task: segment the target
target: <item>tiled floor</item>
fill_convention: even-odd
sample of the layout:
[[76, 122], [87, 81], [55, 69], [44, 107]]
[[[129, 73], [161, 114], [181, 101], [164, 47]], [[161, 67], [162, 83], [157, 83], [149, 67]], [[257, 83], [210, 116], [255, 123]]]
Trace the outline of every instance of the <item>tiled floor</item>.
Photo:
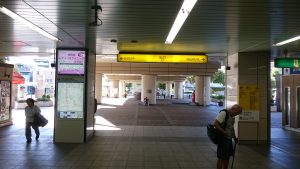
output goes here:
[[[160, 100], [158, 105], [146, 107], [131, 99], [127, 100], [124, 105], [117, 105], [125, 99], [115, 99], [112, 104], [105, 104], [99, 105], [96, 120], [96, 135], [92, 140], [85, 144], [53, 144], [53, 108], [42, 108], [43, 114], [49, 119], [50, 123], [45, 127], [41, 129], [41, 137], [39, 142], [34, 141], [30, 144], [26, 144], [24, 136], [24, 110], [14, 110], [15, 125], [0, 128], [0, 168], [7, 169], [17, 168], [22, 169], [69, 169], [67, 168], [90, 169], [208, 169], [216, 168], [216, 146], [207, 139], [204, 126], [208, 123], [212, 121], [220, 108], [215, 106], [204, 107], [192, 106], [188, 104], [173, 104], [170, 100], [164, 101]], [[300, 154], [300, 134], [296, 132], [282, 130], [278, 121], [281, 113], [272, 113], [272, 118], [275, 122], [272, 125], [272, 143], [270, 146], [266, 145], [237, 145], [234, 168], [243, 169], [293, 169], [299, 168]], [[103, 100], [108, 102], [112, 100]]]

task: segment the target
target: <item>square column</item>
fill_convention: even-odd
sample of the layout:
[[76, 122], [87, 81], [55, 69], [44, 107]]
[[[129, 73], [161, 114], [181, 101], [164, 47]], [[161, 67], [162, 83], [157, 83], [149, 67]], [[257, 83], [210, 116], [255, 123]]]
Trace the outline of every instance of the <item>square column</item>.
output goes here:
[[102, 75], [101, 73], [97, 73], [95, 76], [95, 98], [96, 98], [98, 103], [102, 103]]
[[195, 76], [195, 100], [196, 104], [203, 106], [204, 104], [204, 77], [202, 76]]
[[[236, 117], [235, 130], [238, 137], [240, 138], [241, 142], [269, 143], [270, 139], [270, 92], [270, 51], [264, 52], [242, 52], [228, 57], [229, 65], [231, 69], [226, 71], [226, 105], [230, 106], [236, 103], [240, 104], [243, 108], [242, 114]], [[254, 89], [255, 94], [249, 92]]]
[[147, 97], [149, 101], [149, 104], [156, 104], [156, 82], [157, 76], [155, 75], [142, 75], [142, 86], [141, 101], [144, 101], [144, 98]]

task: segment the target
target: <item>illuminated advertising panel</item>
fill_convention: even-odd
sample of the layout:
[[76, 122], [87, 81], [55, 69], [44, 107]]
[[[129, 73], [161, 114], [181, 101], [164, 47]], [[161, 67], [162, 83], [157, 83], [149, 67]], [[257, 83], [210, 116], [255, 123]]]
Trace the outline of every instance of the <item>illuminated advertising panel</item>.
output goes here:
[[85, 73], [85, 65], [86, 51], [84, 50], [65, 50], [59, 49], [57, 52], [57, 74], [60, 75], [84, 75]]

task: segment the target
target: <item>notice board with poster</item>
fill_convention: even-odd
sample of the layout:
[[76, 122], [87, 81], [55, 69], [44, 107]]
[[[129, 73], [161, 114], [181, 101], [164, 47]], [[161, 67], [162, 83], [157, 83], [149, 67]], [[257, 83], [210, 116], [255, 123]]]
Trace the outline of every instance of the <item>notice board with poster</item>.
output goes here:
[[11, 82], [9, 81], [0, 81], [0, 113], [0, 122], [5, 121], [10, 119], [10, 96], [11, 86]]
[[259, 120], [260, 96], [259, 88], [255, 85], [240, 85], [239, 88], [239, 105], [243, 108], [243, 112], [239, 115], [239, 120], [241, 121], [258, 122]]
[[14, 65], [2, 63], [0, 63], [0, 127], [2, 126], [11, 125], [12, 123], [11, 106], [12, 100], [11, 102], [12, 97], [12, 93], [11, 95], [12, 89], [12, 83], [13, 69]]

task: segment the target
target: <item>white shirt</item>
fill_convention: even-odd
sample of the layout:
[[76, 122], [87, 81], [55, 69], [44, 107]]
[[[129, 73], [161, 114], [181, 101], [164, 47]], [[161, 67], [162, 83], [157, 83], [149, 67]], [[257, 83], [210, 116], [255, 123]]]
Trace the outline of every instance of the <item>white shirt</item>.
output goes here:
[[[229, 115], [229, 112], [228, 115], [228, 119], [225, 127], [225, 131], [228, 135], [227, 139], [228, 138], [230, 139], [234, 137], [234, 122], [235, 122], [234, 118]], [[226, 113], [225, 111], [222, 111], [217, 115], [216, 120], [221, 124], [225, 121]]]
[[39, 107], [35, 105], [32, 107], [32, 108], [28, 106], [25, 107], [25, 110], [26, 122], [34, 122], [34, 115], [37, 113], [41, 113], [41, 111]]

